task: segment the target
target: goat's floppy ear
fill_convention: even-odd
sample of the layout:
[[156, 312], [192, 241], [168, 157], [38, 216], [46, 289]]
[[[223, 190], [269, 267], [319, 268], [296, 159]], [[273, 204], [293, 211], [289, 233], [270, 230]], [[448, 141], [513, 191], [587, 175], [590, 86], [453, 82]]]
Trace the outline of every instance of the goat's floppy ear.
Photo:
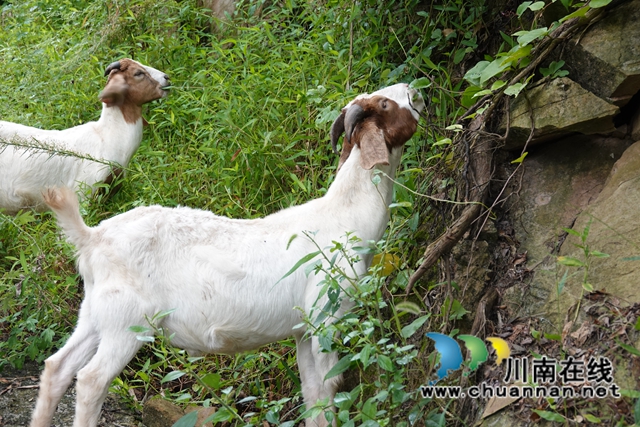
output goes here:
[[114, 72], [110, 76], [107, 84], [98, 97], [101, 101], [109, 106], [117, 105], [121, 105], [128, 91], [129, 87], [121, 73]]
[[364, 122], [360, 128], [356, 137], [361, 151], [361, 160], [360, 158], [361, 167], [366, 170], [370, 170], [377, 165], [389, 165], [389, 150], [386, 144], [384, 132], [372, 122]]

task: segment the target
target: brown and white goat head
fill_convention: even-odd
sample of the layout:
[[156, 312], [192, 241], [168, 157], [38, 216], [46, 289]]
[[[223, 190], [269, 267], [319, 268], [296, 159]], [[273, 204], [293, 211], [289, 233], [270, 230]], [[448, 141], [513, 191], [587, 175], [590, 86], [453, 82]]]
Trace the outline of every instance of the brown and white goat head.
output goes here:
[[401, 83], [377, 91], [371, 94], [360, 95], [344, 107], [340, 115], [334, 122], [331, 128], [330, 134], [332, 145], [335, 152], [338, 140], [344, 132], [344, 140], [338, 168], [347, 160], [354, 146], [358, 146], [361, 151], [361, 167], [368, 171], [377, 165], [389, 165], [389, 154], [393, 148], [403, 146], [411, 137], [415, 133], [420, 115], [425, 106], [423, 98], [415, 89], [411, 89], [407, 84]]
[[99, 96], [100, 100], [108, 106], [120, 106], [127, 105], [139, 107], [146, 103], [166, 96], [167, 92], [166, 88], [169, 84], [169, 77], [160, 71], [148, 66], [143, 65], [136, 61], [128, 58], [124, 58], [109, 65], [105, 71], [105, 76], [108, 76], [107, 84]]

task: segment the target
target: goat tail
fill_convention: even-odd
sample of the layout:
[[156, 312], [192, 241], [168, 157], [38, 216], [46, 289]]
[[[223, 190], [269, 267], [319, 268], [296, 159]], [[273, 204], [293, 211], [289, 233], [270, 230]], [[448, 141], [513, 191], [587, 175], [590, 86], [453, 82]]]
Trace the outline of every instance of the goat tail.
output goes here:
[[91, 230], [84, 222], [80, 214], [78, 196], [71, 188], [64, 187], [58, 188], [49, 188], [43, 192], [43, 197], [45, 202], [52, 210], [56, 215], [58, 224], [68, 238], [69, 241], [79, 249], [90, 241], [91, 234]]

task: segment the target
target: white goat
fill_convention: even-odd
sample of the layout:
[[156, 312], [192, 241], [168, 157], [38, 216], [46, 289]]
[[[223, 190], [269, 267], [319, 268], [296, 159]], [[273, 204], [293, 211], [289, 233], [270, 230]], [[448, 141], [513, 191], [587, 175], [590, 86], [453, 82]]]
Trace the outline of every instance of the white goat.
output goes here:
[[[96, 427], [102, 403], [111, 382], [134, 356], [142, 344], [128, 327], [146, 324], [145, 317], [165, 310], [176, 309], [161, 320], [159, 326], [175, 334], [172, 344], [193, 352], [232, 354], [252, 349], [294, 335], [297, 341], [297, 354], [305, 403], [310, 406], [320, 399], [333, 399], [341, 378], [323, 379], [337, 361], [337, 353], [320, 353], [317, 337], [305, 338], [303, 329], [293, 329], [303, 318], [295, 307], [302, 307], [308, 314], [318, 299], [320, 277], [308, 276], [300, 269], [279, 281], [303, 256], [315, 250], [314, 243], [302, 235], [307, 231], [313, 232], [315, 242], [323, 248], [352, 231], [365, 242], [380, 240], [386, 227], [393, 183], [384, 176], [377, 187], [372, 181], [374, 166], [393, 177], [400, 160], [404, 144], [415, 132], [424, 101], [418, 93], [403, 83], [355, 99], [346, 106], [330, 130], [333, 144], [344, 131], [345, 139], [337, 177], [323, 197], [281, 211], [261, 219], [239, 220], [216, 216], [210, 212], [188, 208], [140, 207], [106, 220], [94, 228], [87, 227], [79, 214], [77, 197], [70, 189], [51, 189], [45, 195], [45, 201], [56, 214], [60, 226], [78, 251], [78, 269], [84, 279], [85, 297], [81, 306], [76, 329], [63, 348], [46, 360], [37, 403], [31, 422], [32, 427], [48, 427], [59, 400], [77, 372], [75, 427]], [[366, 257], [354, 266], [358, 275], [365, 274], [371, 259]], [[323, 414], [308, 422], [307, 426], [328, 426]]]
[[104, 73], [108, 78], [106, 86], [99, 96], [104, 106], [99, 120], [63, 130], [43, 130], [0, 120], [0, 212], [15, 214], [19, 209], [31, 208], [46, 210], [41, 193], [46, 189], [55, 186], [66, 186], [77, 190], [82, 184], [92, 187], [97, 183], [111, 181], [121, 170], [112, 170], [108, 165], [71, 156], [53, 155], [48, 152], [13, 146], [3, 146], [2, 141], [14, 141], [28, 144], [39, 143], [64, 151], [69, 151], [126, 167], [142, 140], [143, 120], [141, 114], [143, 104], [166, 96], [165, 88], [169, 82], [168, 76], [153, 68], [145, 66], [131, 59], [124, 59], [110, 64]]

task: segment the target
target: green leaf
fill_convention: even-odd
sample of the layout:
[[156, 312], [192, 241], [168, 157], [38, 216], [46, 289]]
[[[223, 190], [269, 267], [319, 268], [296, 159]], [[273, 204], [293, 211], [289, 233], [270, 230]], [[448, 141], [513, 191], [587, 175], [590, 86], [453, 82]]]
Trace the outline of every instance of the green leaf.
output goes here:
[[480, 86], [483, 86], [485, 82], [494, 77], [500, 74], [505, 70], [509, 68], [511, 62], [507, 61], [506, 62], [504, 57], [500, 57], [495, 59], [485, 67], [482, 71], [480, 75]]
[[135, 333], [145, 333], [150, 331], [150, 328], [143, 326], [139, 325], [129, 326], [128, 330]]
[[517, 40], [519, 45], [524, 46], [529, 44], [537, 39], [547, 35], [548, 31], [547, 27], [538, 28], [533, 30], [527, 31], [520, 31], [513, 34], [517, 36]]
[[529, 9], [533, 11], [537, 11], [541, 9], [545, 6], [545, 2], [543, 1], [537, 1], [530, 6]]
[[522, 2], [518, 7], [516, 11], [516, 13], [518, 16], [519, 17], [524, 13], [533, 2], [529, 1], [524, 1], [526, 2]]
[[352, 355], [346, 355], [337, 362], [329, 371], [326, 375], [324, 379], [326, 380], [334, 377], [346, 371], [350, 367]]
[[593, 292], [594, 288], [593, 287], [590, 283], [586, 283], [586, 282], [582, 284], [583, 289], [588, 292]]
[[474, 95], [478, 92], [482, 90], [482, 88], [478, 86], [468, 86], [462, 94], [461, 103], [464, 107], [468, 108], [475, 104], [476, 101]]
[[321, 251], [316, 251], [306, 255], [297, 262], [283, 277], [279, 279], [276, 283], [277, 284], [284, 279], [293, 273], [302, 265], [315, 257], [321, 253]]
[[480, 61], [473, 67], [469, 70], [467, 72], [463, 78], [468, 81], [471, 85], [476, 86], [481, 86], [480, 79], [481, 74], [484, 70], [491, 63], [488, 61]]
[[630, 353], [636, 356], [639, 356], [640, 358], [640, 350], [639, 350], [632, 346], [627, 344], [623, 343], [617, 339], [615, 339], [616, 343], [621, 347], [626, 350]]
[[410, 324], [402, 328], [401, 332], [401, 336], [405, 338], [409, 338], [411, 336], [429, 319], [430, 315], [424, 315], [415, 320]]
[[[404, 301], [395, 305], [395, 307], [397, 311], [408, 312], [413, 314], [418, 315], [421, 313], [420, 307], [415, 303], [410, 301]], [[639, 320], [640, 322], [640, 317]]]
[[524, 152], [521, 156], [516, 159], [510, 162], [513, 164], [517, 164], [522, 163], [526, 156], [527, 156], [528, 152]]
[[198, 415], [197, 411], [193, 411], [183, 416], [177, 421], [171, 426], [173, 427], [194, 427], [196, 424]]
[[162, 378], [161, 383], [164, 383], [175, 380], [185, 375], [185, 372], [178, 370], [176, 370], [169, 373]]
[[470, 312], [464, 308], [460, 302], [456, 299], [454, 299], [451, 307], [450, 312], [449, 318], [452, 320], [457, 320], [462, 318], [465, 314], [466, 314]]
[[521, 83], [517, 83], [508, 87], [504, 92], [506, 95], [513, 96], [517, 97], [522, 90], [526, 87], [526, 84]]
[[640, 390], [621, 389], [620, 392], [621, 396], [625, 397], [634, 398], [640, 398]]
[[557, 413], [553, 412], [546, 411], [534, 409], [533, 411], [537, 414], [542, 418], [548, 421], [560, 422], [564, 422], [567, 420], [563, 416]]
[[464, 58], [466, 54], [466, 48], [461, 48], [457, 50], [454, 56], [454, 64], [459, 64]]
[[560, 19], [560, 23], [562, 23], [570, 19], [575, 18], [582, 17], [592, 8], [589, 6], [585, 6], [564, 17]]
[[219, 422], [228, 421], [232, 419], [233, 415], [231, 411], [225, 407], [221, 407], [216, 410], [216, 412], [207, 418], [203, 423], [204, 425], [210, 422], [214, 424]]
[[430, 87], [432, 83], [430, 79], [426, 77], [422, 77], [414, 80], [409, 84], [410, 88], [417, 89], [421, 89], [425, 88]]
[[500, 89], [505, 86], [507, 82], [502, 80], [497, 80], [492, 84], [491, 89], [491, 91], [494, 91]]
[[558, 283], [557, 288], [557, 294], [560, 295], [566, 284], [566, 283], [568, 276], [568, 270], [565, 270], [565, 272], [563, 276]]
[[220, 374], [214, 373], [209, 373], [204, 376], [201, 380], [205, 385], [213, 390], [217, 390], [220, 388], [220, 384], [221, 378]]
[[612, 0], [592, 0], [589, 2], [589, 6], [592, 8], [601, 8], [606, 6], [611, 3]]
[[473, 98], [476, 98], [481, 97], [485, 95], [487, 95], [492, 93], [492, 90], [487, 89], [479, 91], [473, 95]]
[[586, 413], [584, 414], [583, 414], [585, 419], [590, 422], [592, 423], [596, 423], [597, 424], [602, 422], [601, 419], [591, 414], [587, 413]]
[[570, 228], [564, 228], [564, 227], [561, 229], [569, 234], [573, 235], [577, 237], [581, 237], [581, 234], [575, 230], [574, 230]]
[[608, 257], [611, 255], [598, 251], [593, 250], [595, 251], [591, 251], [588, 253], [592, 256], [602, 258]]
[[444, 138], [436, 142], [431, 146], [434, 147], [441, 146], [445, 145], [448, 145], [452, 143], [452, 140], [449, 138]]
[[638, 398], [634, 406], [634, 423], [638, 426], [640, 426], [640, 398]]
[[550, 340], [559, 341], [563, 340], [562, 339], [562, 336], [558, 334], [556, 334], [544, 333], [544, 337]]
[[634, 328], [636, 331], [640, 331], [640, 316], [639, 316], [635, 324]]
[[377, 361], [379, 366], [383, 369], [387, 371], [392, 372], [395, 370], [394, 364], [393, 363], [389, 357], [382, 354], [378, 356]]
[[581, 261], [573, 257], [563, 256], [558, 256], [557, 258], [557, 262], [562, 265], [573, 267], [583, 267], [585, 264]]

